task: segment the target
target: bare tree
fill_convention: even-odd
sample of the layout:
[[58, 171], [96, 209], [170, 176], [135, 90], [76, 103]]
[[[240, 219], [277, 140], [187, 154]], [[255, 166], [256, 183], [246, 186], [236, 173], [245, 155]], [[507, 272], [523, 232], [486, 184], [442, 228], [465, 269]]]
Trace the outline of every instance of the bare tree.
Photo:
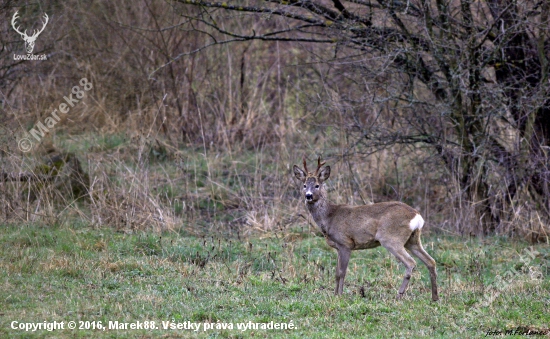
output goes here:
[[[212, 44], [222, 44], [246, 40], [283, 41], [326, 44], [333, 55], [323, 61], [339, 71], [331, 81], [339, 88], [351, 86], [347, 91], [339, 90], [339, 101], [347, 119], [348, 145], [353, 151], [368, 153], [396, 145], [427, 145], [441, 160], [450, 176], [459, 186], [461, 199], [473, 208], [480, 225], [474, 232], [487, 233], [503, 228], [523, 209], [545, 218], [550, 217], [550, 172], [548, 167], [550, 147], [550, 85], [548, 76], [550, 47], [548, 11], [550, 6], [546, 1], [460, 0], [289, 0], [211, 2], [199, 0], [178, 0], [175, 8], [192, 22], [196, 29], [210, 35]], [[255, 20], [276, 19], [272, 25], [252, 26], [231, 30], [225, 28], [223, 20], [237, 20], [248, 15]], [[196, 6], [201, 10], [191, 15], [185, 6]], [[534, 241], [544, 233], [533, 232]]]

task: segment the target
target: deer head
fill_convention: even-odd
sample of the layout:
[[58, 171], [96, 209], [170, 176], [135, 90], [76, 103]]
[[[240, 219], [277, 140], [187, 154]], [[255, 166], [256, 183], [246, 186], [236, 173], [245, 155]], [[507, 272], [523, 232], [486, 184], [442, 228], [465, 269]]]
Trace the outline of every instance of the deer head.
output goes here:
[[305, 156], [303, 159], [304, 170], [300, 169], [298, 166], [294, 165], [293, 170], [296, 178], [303, 182], [303, 190], [305, 198], [306, 203], [311, 204], [315, 203], [321, 198], [325, 196], [325, 191], [323, 185], [324, 181], [328, 179], [330, 175], [330, 166], [325, 166], [324, 168], [320, 168], [326, 163], [321, 163], [320, 157], [318, 157], [318, 163], [317, 168], [314, 173], [308, 172]]
[[45, 28], [47, 24], [49, 19], [47, 14], [45, 12], [44, 17], [43, 25], [42, 29], [38, 30], [34, 30], [34, 33], [30, 36], [29, 37], [26, 33], [26, 29], [23, 33], [19, 29], [19, 27], [16, 27], [16, 21], [19, 17], [18, 15], [18, 11], [16, 11], [13, 17], [11, 22], [12, 26], [17, 33], [19, 33], [25, 42], [25, 47], [28, 54], [32, 54], [35, 44], [35, 42], [37, 38]]

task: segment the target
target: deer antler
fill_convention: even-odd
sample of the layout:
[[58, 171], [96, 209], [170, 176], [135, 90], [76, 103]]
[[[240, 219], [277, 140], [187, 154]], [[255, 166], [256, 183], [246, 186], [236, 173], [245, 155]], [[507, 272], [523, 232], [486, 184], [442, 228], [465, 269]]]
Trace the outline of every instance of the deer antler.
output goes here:
[[303, 157], [303, 163], [306, 174], [309, 173], [307, 169], [306, 161], [305, 154]]
[[26, 29], [24, 32], [20, 32], [19, 27], [16, 27], [16, 22], [19, 17], [18, 15], [18, 11], [16, 11], [13, 17], [11, 22], [13, 27], [15, 31], [21, 35], [26, 37], [27, 39], [29, 38], [35, 38], [39, 36], [45, 28], [49, 20], [48, 14], [44, 13], [43, 27], [39, 30], [35, 29], [33, 35], [30, 37], [26, 34]]
[[315, 174], [317, 175], [320, 169], [325, 163], [326, 162], [321, 163], [321, 158], [319, 155], [318, 160], [318, 164]]
[[43, 22], [43, 28], [38, 31], [39, 30], [35, 30], [35, 34], [34, 32], [33, 37], [36, 37], [41, 34], [41, 33], [45, 28], [48, 22], [49, 18], [47, 14], [45, 13], [44, 12], [44, 17], [45, 21], [41, 21]]
[[26, 30], [23, 32], [19, 31], [18, 27], [16, 27], [16, 22], [19, 17], [18, 15], [18, 11], [16, 11], [13, 17], [11, 22], [12, 26], [16, 32], [20, 34], [21, 35], [25, 35], [26, 37]]

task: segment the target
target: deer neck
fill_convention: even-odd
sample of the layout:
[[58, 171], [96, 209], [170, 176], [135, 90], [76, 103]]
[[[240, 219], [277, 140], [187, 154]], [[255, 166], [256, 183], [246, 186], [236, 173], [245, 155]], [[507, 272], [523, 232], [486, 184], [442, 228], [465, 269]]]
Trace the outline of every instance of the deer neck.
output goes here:
[[326, 234], [328, 230], [329, 226], [329, 214], [331, 209], [331, 205], [330, 205], [323, 193], [323, 196], [313, 204], [307, 204], [307, 207], [315, 222], [321, 229], [324, 234]]

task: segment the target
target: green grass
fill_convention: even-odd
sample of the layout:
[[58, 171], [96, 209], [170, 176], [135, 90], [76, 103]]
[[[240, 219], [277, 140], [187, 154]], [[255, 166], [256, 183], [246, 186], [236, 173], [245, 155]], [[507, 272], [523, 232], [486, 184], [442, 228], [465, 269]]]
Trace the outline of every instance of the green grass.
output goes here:
[[[222, 338], [273, 337], [286, 338], [379, 338], [416, 337], [467, 338], [484, 337], [487, 331], [503, 331], [521, 326], [538, 329], [550, 328], [548, 262], [550, 251], [546, 245], [536, 245], [537, 256], [523, 265], [519, 257], [529, 245], [500, 238], [490, 238], [483, 241], [433, 236], [424, 238], [425, 247], [438, 262], [440, 301], [436, 303], [430, 301], [428, 272], [420, 262], [414, 274], [405, 299], [397, 302], [395, 298], [404, 270], [383, 248], [353, 252], [342, 297], [332, 296], [336, 253], [324, 243], [324, 238], [295, 230], [245, 240], [225, 239], [214, 235], [202, 238], [174, 232], [162, 234], [143, 233], [133, 234], [118, 233], [110, 229], [96, 229], [83, 226], [45, 228], [35, 225], [3, 225], [0, 237], [0, 301], [0, 337], [5, 338], [157, 338], [203, 337]], [[58, 321], [75, 321], [85, 326], [108, 326], [109, 322], [155, 322], [156, 330], [123, 329], [89, 330], [85, 329], [29, 332], [11, 329], [12, 321], [40, 323]], [[517, 273], [513, 279], [504, 279], [506, 288], [484, 308], [478, 305], [496, 291], [490, 287], [507, 269]], [[271, 323], [294, 324], [295, 329], [280, 330], [252, 329], [244, 331], [237, 329], [237, 323]], [[163, 329], [163, 321], [184, 324], [201, 323], [200, 331]], [[234, 329], [215, 329], [231, 322]], [[215, 328], [204, 332], [205, 321]]]

